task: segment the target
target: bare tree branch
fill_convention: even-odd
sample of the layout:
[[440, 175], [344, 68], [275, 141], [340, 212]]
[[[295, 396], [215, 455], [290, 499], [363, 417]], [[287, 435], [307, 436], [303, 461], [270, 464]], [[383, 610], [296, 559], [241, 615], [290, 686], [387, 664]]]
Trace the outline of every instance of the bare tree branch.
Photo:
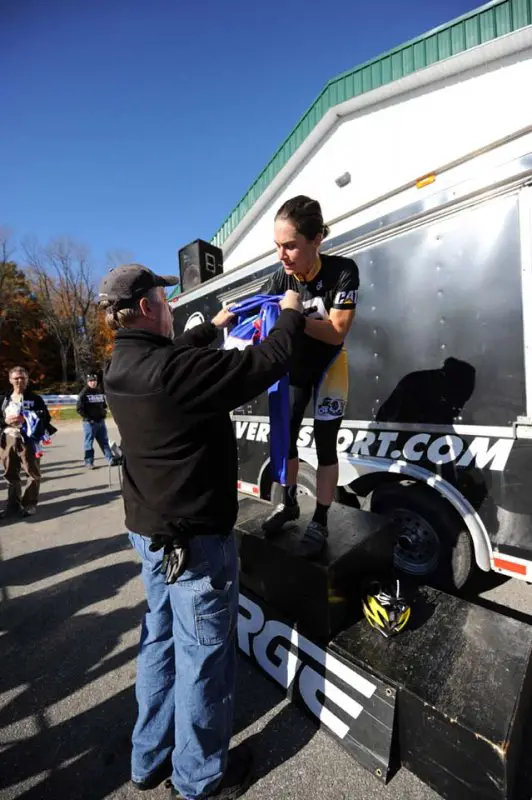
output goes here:
[[2, 299], [2, 307], [0, 315], [0, 331], [12, 309], [10, 301], [12, 300], [14, 286], [11, 286], [14, 274], [16, 271], [16, 266], [12, 260], [15, 250], [12, 240], [12, 232], [10, 228], [6, 226], [0, 225], [0, 296]]
[[134, 255], [130, 250], [122, 248], [114, 248], [107, 251], [106, 256], [106, 266], [108, 270], [124, 264], [132, 263], [134, 260]]
[[0, 293], [2, 293], [7, 276], [8, 270], [7, 265], [9, 264], [14, 253], [14, 246], [12, 243], [12, 231], [6, 226], [0, 226]]
[[12, 240], [13, 236], [13, 232], [8, 226], [0, 225], [0, 263], [5, 263], [11, 261], [15, 251], [15, 248]]
[[68, 238], [57, 238], [43, 248], [36, 239], [23, 241], [23, 248], [29, 268], [33, 288], [42, 306], [47, 326], [57, 341], [60, 352], [64, 383], [67, 379], [68, 354], [72, 351], [77, 378], [81, 379], [84, 373], [90, 365], [93, 355], [94, 322], [96, 311], [94, 303], [95, 295], [88, 248]]

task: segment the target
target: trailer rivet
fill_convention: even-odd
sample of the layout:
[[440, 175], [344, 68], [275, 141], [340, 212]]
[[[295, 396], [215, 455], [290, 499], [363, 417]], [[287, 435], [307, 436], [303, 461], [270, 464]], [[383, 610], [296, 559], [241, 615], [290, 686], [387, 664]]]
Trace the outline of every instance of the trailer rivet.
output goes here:
[[391, 697], [393, 693], [392, 689], [388, 688], [387, 688], [385, 692], [387, 696]]
[[382, 775], [383, 774], [381, 769], [379, 768], [377, 768], [375, 772], [376, 776], [380, 778]]

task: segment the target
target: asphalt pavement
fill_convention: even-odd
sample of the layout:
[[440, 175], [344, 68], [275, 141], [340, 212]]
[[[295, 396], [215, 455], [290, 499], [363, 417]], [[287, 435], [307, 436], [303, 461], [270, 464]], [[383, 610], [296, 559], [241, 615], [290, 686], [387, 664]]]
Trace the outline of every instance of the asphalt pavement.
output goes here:
[[[125, 534], [117, 471], [112, 469], [112, 484], [103, 458], [97, 458], [98, 469], [87, 472], [82, 463], [82, 431], [78, 423], [63, 423], [42, 461], [43, 483], [38, 515], [28, 519], [0, 523], [0, 798], [4, 800], [20, 799], [97, 800], [104, 798], [168, 797], [168, 790], [162, 786], [150, 793], [138, 793], [129, 782], [130, 734], [135, 714], [134, 682], [139, 623], [145, 608], [139, 564]], [[280, 690], [242, 659], [239, 673], [235, 741], [251, 738], [256, 758], [256, 780], [246, 795], [247, 800], [310, 800], [434, 800], [439, 796], [403, 768], [385, 786], [354, 762], [339, 746], [284, 699]], [[532, 619], [532, 588], [521, 582], [488, 576], [476, 601], [530, 623]], [[531, 800], [532, 782], [524, 767], [532, 740], [528, 737], [516, 800]], [[0, 502], [5, 500], [5, 487], [0, 483]]]

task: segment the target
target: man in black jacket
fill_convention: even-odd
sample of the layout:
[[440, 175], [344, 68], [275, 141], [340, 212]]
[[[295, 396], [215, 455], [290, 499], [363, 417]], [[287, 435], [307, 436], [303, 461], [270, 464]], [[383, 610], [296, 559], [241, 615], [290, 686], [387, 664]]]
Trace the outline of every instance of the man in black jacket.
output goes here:
[[98, 385], [98, 376], [91, 372], [87, 377], [87, 384], [81, 391], [78, 397], [76, 410], [83, 420], [84, 446], [84, 456], [85, 466], [90, 469], [94, 469], [94, 440], [96, 440], [109, 464], [114, 464], [113, 454], [110, 448], [106, 423], [107, 407], [106, 399], [102, 387]]
[[238, 609], [238, 567], [233, 527], [237, 514], [237, 448], [229, 412], [259, 395], [289, 370], [293, 351], [303, 335], [304, 321], [297, 293], [287, 292], [277, 324], [263, 344], [240, 351], [208, 348], [233, 317], [226, 309], [172, 341], [172, 316], [162, 287], [177, 284], [177, 278], [158, 276], [141, 265], [125, 265], [110, 272], [103, 280], [99, 297], [109, 326], [117, 331], [112, 358], [103, 378], [107, 399], [120, 432], [124, 460], [124, 506], [131, 541], [141, 557], [149, 610], [143, 622], [136, 680], [138, 716], [133, 734], [132, 781], [141, 789], [153, 787], [164, 775], [171, 760], [174, 798], [231, 800], [244, 792], [250, 782], [251, 756], [245, 745], [228, 752], [232, 726], [236, 664], [235, 638]]
[[[16, 366], [9, 371], [9, 379], [12, 389], [2, 399], [0, 414], [0, 461], [4, 470], [4, 476], [8, 485], [8, 498], [7, 505], [1, 516], [18, 513], [26, 517], [36, 514], [41, 479], [39, 462], [36, 456], [37, 447], [45, 435], [50, 435], [56, 432], [56, 428], [51, 424], [50, 414], [42, 397], [28, 388], [29, 378], [28, 372], [24, 367]], [[27, 479], [23, 494], [20, 474], [22, 469], [26, 473]]]

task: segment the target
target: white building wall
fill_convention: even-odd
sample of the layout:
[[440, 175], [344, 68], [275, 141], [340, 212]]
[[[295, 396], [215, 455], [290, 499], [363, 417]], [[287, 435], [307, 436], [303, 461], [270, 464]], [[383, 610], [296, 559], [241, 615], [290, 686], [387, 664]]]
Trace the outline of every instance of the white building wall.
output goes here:
[[[497, 64], [490, 63], [488, 71], [475, 70], [409, 93], [362, 110], [340, 121], [338, 126], [270, 202], [267, 208], [235, 244], [225, 252], [224, 270], [234, 268], [273, 249], [273, 221], [276, 210], [287, 199], [298, 194], [306, 194], [320, 200], [326, 221], [354, 210], [438, 168], [532, 124], [532, 106], [529, 101], [532, 84], [532, 49]], [[335, 179], [347, 170], [351, 175], [351, 183], [342, 190], [336, 186]], [[332, 229], [335, 236], [350, 226], [340, 223]], [[427, 192], [442, 189], [441, 183], [436, 182]]]

